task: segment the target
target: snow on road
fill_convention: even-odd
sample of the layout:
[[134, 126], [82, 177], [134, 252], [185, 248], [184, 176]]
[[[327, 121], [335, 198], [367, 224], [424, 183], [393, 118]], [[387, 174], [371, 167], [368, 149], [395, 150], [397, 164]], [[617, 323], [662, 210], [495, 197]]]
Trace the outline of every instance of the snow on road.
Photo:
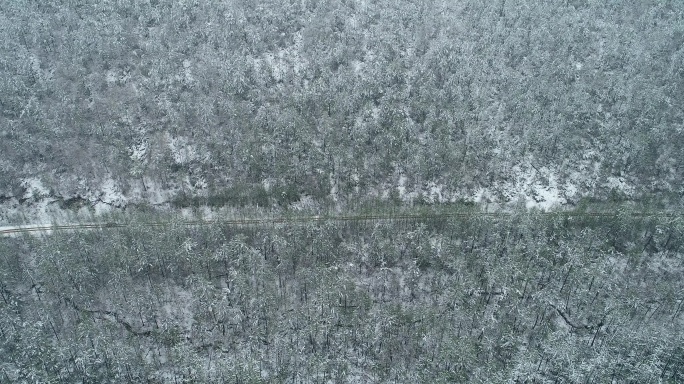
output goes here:
[[34, 224], [18, 225], [0, 226], [0, 236], [5, 237], [17, 237], [24, 233], [28, 233], [38, 235], [52, 234], [53, 230], [52, 231], [53, 224], [44, 223], [42, 224]]

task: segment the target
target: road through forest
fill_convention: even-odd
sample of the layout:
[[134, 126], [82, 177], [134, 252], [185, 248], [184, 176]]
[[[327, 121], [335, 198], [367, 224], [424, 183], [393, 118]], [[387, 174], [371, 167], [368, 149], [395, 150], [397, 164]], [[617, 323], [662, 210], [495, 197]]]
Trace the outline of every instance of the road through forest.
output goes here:
[[[433, 219], [486, 217], [509, 217], [522, 214], [518, 212], [447, 212], [443, 213], [428, 213], [366, 214], [344, 215], [314, 215], [240, 218], [197, 220], [177, 220], [141, 222], [116, 222], [110, 221], [104, 222], [53, 224], [28, 224], [4, 226], [0, 226], [0, 236], [9, 236], [23, 234], [48, 234], [55, 231], [94, 230], [102, 230], [127, 227], [131, 226], [162, 227], [171, 225], [190, 226], [220, 225], [237, 226], [260, 226], [291, 223], [302, 223], [336, 221], [407, 221]], [[667, 211], [635, 212], [597, 212], [575, 211], [561, 211], [559, 212], [532, 212], [528, 214], [537, 215], [563, 217], [615, 217], [621, 215], [649, 218], [655, 217], [662, 218], [682, 218], [684, 214], [680, 212]]]

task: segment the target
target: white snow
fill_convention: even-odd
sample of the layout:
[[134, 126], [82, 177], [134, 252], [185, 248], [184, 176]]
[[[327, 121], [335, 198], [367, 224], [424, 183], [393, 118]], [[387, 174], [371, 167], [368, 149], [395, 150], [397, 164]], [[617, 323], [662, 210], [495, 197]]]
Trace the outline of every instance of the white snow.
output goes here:
[[[576, 195], [578, 188], [575, 180], [571, 179], [561, 184], [559, 180], [558, 172], [546, 166], [534, 167], [534, 158], [530, 156], [522, 162], [511, 167], [512, 179], [482, 188], [474, 194], [473, 201], [477, 203], [493, 202], [504, 204], [516, 204], [522, 202], [529, 209], [536, 209], [547, 210], [567, 204], [567, 198]], [[504, 199], [497, 198], [497, 190]]]
[[143, 140], [143, 141], [136, 145], [132, 145], [129, 149], [130, 154], [131, 152], [130, 158], [135, 161], [142, 162], [145, 158], [147, 153], [148, 147], [149, 144], [147, 140]]
[[560, 191], [555, 187], [547, 187], [541, 186], [537, 184], [534, 190], [534, 195], [532, 199], [527, 198], [526, 205], [527, 208], [538, 208], [544, 210], [549, 210], [550, 208], [559, 206], [562, 204], [566, 203], [566, 200], [560, 196]]
[[407, 179], [405, 175], [401, 175], [399, 178], [397, 188], [398, 194], [399, 192], [399, 197], [403, 200], [405, 199], [407, 194], [406, 189], [406, 181]]
[[335, 201], [335, 202], [339, 201], [338, 190], [337, 182], [332, 174], [330, 174], [329, 179], [330, 187], [330, 191], [329, 193], [333, 201]]
[[354, 189], [355, 193], [359, 193], [360, 189], [359, 185], [360, 179], [358, 172], [356, 172], [351, 175], [351, 178], [354, 182]]
[[[49, 223], [40, 223], [38, 224], [14, 225], [0, 226], [0, 236], [7, 237], [15, 237], [22, 236], [24, 233], [4, 233], [4, 232], [18, 229], [41, 228], [47, 228], [53, 225]], [[29, 234], [38, 235], [44, 235], [51, 234], [53, 230], [44, 229], [46, 230], [42, 230], [33, 232], [28, 232]]]
[[159, 205], [168, 202], [177, 192], [177, 188], [169, 188], [163, 189], [159, 183], [149, 177], [143, 176], [141, 180], [129, 180], [130, 185], [128, 193], [125, 197], [130, 201], [144, 201], [153, 205]]
[[183, 137], [173, 137], [167, 131], [166, 136], [166, 140], [171, 153], [174, 160], [177, 164], [184, 164], [191, 161], [195, 160], [198, 156], [197, 155], [197, 151], [194, 145], [189, 144], [188, 140]]
[[116, 82], [118, 78], [118, 77], [114, 71], [112, 70], [108, 70], [105, 75], [105, 81], [110, 84]]
[[127, 199], [122, 193], [120, 188], [116, 182], [110, 178], [105, 180], [100, 188], [99, 199], [100, 200], [105, 203], [120, 207], [126, 205]]
[[627, 183], [623, 177], [616, 177], [612, 176], [607, 178], [606, 186], [611, 189], [613, 189], [624, 193], [627, 195], [633, 195], [635, 188]]
[[276, 51], [265, 53], [262, 57], [253, 59], [254, 68], [261, 73], [265, 73], [265, 69], [268, 68], [271, 74], [276, 81], [280, 81], [284, 79], [287, 74], [290, 70], [296, 74], [307, 68], [309, 62], [301, 56], [301, 49], [303, 45], [303, 38], [301, 32], [294, 33], [294, 44]]
[[380, 115], [380, 110], [378, 107], [374, 107], [371, 109], [371, 113], [373, 120], [378, 120]]
[[290, 207], [292, 209], [298, 211], [312, 210], [316, 208], [318, 206], [311, 196], [302, 196], [299, 200], [291, 204]]
[[486, 204], [494, 200], [494, 198], [488, 188], [479, 188], [473, 195], [471, 198], [475, 203], [480, 204]]
[[426, 195], [429, 199], [430, 202], [437, 202], [441, 203], [446, 201], [449, 200], [444, 197], [443, 192], [444, 187], [443, 185], [439, 185], [433, 182], [429, 182], [428, 185], [429, 194]]
[[353, 60], [352, 62], [352, 66], [355, 74], [359, 75], [362, 74], [364, 67], [364, 63], [358, 60]]
[[43, 185], [41, 180], [37, 178], [25, 178], [21, 183], [22, 187], [26, 189], [26, 191], [23, 198], [28, 199], [38, 199], [44, 197], [49, 196], [50, 192], [48, 188]]
[[192, 64], [189, 60], [185, 59], [182, 64], [183, 65], [183, 69], [186, 82], [191, 83], [195, 80], [192, 74], [192, 67], [191, 69]]

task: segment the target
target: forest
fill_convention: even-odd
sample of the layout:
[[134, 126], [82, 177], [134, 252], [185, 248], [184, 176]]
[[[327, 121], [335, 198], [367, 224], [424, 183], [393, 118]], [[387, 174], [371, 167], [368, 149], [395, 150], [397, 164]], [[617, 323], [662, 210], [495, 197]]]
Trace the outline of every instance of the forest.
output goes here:
[[121, 209], [143, 204], [166, 208], [182, 197], [201, 198], [219, 207], [233, 191], [265, 195], [267, 203], [285, 207], [303, 199], [343, 208], [347, 203], [399, 194], [401, 199], [440, 202], [464, 200], [509, 204], [522, 199], [534, 203], [546, 200], [571, 206], [583, 199], [658, 200], [681, 208], [684, 173], [684, 108], [684, 2], [673, 0], [648, 0], [636, 2], [584, 0], [538, 1], [289, 0], [285, 1], [192, 0], [42, 1], [15, 0], [0, 3], [0, 203], [7, 207], [86, 206]]
[[684, 376], [684, 2], [675, 0], [491, 0], [40, 0], [0, 1], [0, 383], [682, 383]]
[[187, 227], [179, 223], [153, 228], [143, 225], [94, 231], [5, 239], [0, 244], [1, 317], [0, 378], [3, 382], [224, 382], [247, 383], [272, 382], [455, 382], [520, 383], [573, 382], [676, 383], [684, 380], [683, 266], [684, 224], [680, 216], [636, 216], [623, 212], [608, 218], [583, 214], [553, 215], [522, 211], [506, 216], [469, 215], [456, 218], [429, 216], [407, 220], [326, 221], [264, 225]]

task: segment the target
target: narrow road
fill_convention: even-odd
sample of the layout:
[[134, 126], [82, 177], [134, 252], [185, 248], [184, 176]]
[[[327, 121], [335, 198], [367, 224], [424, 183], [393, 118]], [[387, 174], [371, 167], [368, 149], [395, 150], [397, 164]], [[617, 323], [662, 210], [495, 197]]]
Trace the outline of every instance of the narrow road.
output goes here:
[[[510, 217], [519, 213], [501, 212], [494, 213], [476, 212], [447, 212], [439, 213], [409, 214], [411, 213], [385, 214], [348, 215], [318, 216], [289, 216], [231, 219], [199, 220], [153, 222], [135, 223], [141, 225], [149, 227], [161, 227], [171, 225], [198, 226], [219, 224], [234, 226], [254, 226], [290, 223], [298, 223], [336, 221], [351, 221], [416, 220], [425, 219], [483, 217]], [[129, 227], [130, 223], [107, 222], [103, 223], [53, 224], [29, 224], [0, 227], [0, 236], [9, 236], [29, 233], [49, 234], [56, 231], [108, 229]], [[568, 217], [616, 217], [621, 213], [568, 211], [566, 212], [537, 212], [532, 214], [547, 216]], [[632, 217], [682, 218], [684, 213], [668, 211], [659, 211], [657, 212], [632, 212], [626, 214]]]

